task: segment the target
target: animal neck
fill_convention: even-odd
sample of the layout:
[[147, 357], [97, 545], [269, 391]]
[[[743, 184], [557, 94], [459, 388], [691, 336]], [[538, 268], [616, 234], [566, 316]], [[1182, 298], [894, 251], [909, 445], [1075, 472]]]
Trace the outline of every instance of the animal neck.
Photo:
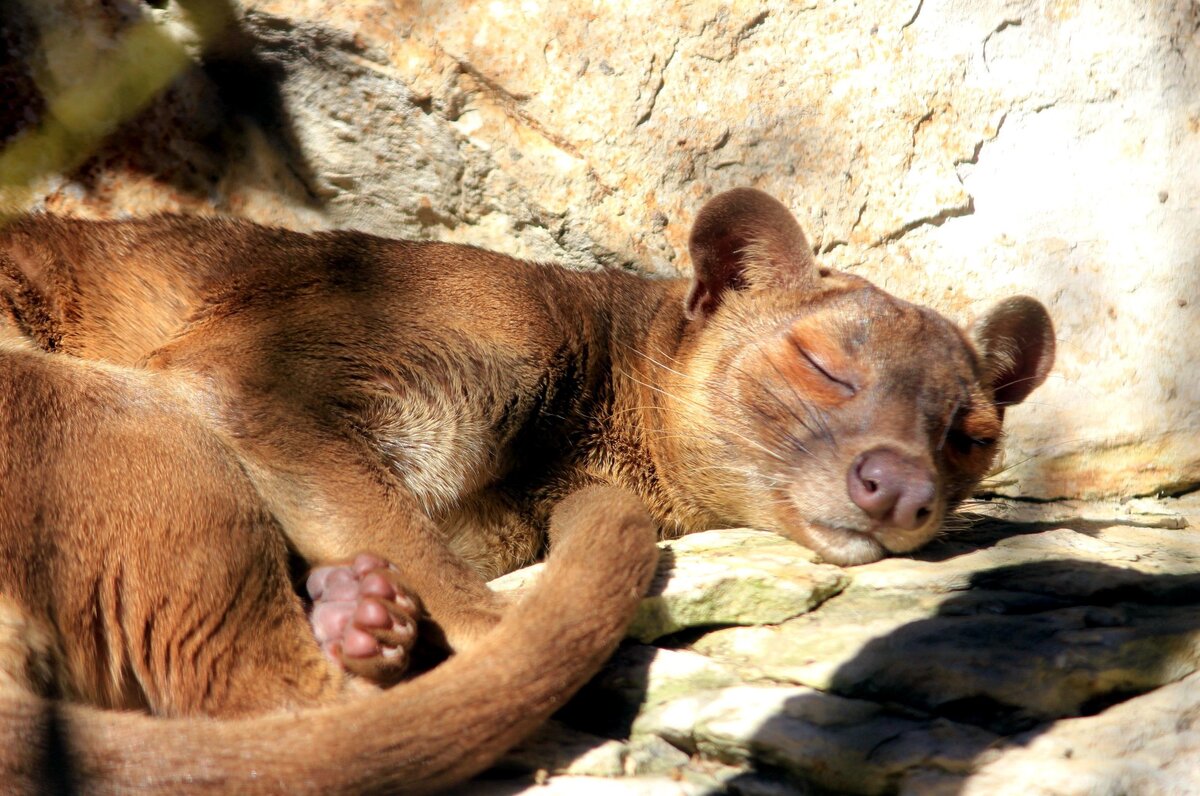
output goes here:
[[650, 280], [619, 273], [622, 289], [608, 290], [596, 306], [595, 322], [605, 329], [607, 367], [602, 400], [594, 416], [601, 418], [586, 469], [641, 496], [665, 535], [672, 536], [701, 529], [710, 524], [703, 511], [689, 498], [680, 447], [672, 436], [672, 412], [679, 412], [687, 398], [679, 395], [679, 383], [687, 381], [685, 357], [693, 333], [684, 315], [684, 299], [691, 283], [687, 280]]

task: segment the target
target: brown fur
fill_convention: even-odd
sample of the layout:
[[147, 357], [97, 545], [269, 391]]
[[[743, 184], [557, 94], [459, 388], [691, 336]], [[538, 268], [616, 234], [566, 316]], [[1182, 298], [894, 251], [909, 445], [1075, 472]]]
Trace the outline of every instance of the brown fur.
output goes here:
[[[52, 771], [82, 792], [290, 792], [426, 792], [473, 775], [541, 721], [596, 670], [617, 643], [654, 566], [653, 527], [634, 499], [611, 489], [583, 492], [558, 508], [556, 545], [546, 577], [531, 596], [475, 648], [425, 675], [381, 694], [350, 700], [342, 673], [320, 652], [290, 581], [283, 536], [235, 456], [193, 411], [198, 399], [187, 387], [154, 373], [88, 363], [0, 343], [0, 726], [5, 737], [0, 757], [5, 792], [42, 792]], [[170, 720], [66, 707], [50, 697], [108, 708], [143, 708]], [[198, 715], [247, 718], [220, 722], [196, 721]]]
[[[256, 492], [292, 547], [313, 565], [371, 548], [396, 563], [454, 649], [477, 644], [503, 611], [484, 579], [532, 561], [545, 545], [547, 518], [560, 499], [590, 484], [614, 484], [641, 496], [666, 535], [734, 524], [776, 530], [845, 565], [914, 549], [936, 535], [946, 514], [975, 486], [994, 461], [1005, 406], [1017, 403], [1044, 379], [1053, 361], [1054, 333], [1044, 309], [1030, 298], [1006, 299], [968, 334], [933, 312], [898, 300], [858, 278], [818, 268], [800, 228], [785, 208], [759, 192], [739, 189], [714, 198], [698, 215], [691, 242], [695, 279], [654, 281], [619, 271], [577, 273], [461, 246], [388, 240], [350, 231], [307, 235], [227, 220], [162, 217], [130, 222], [87, 222], [31, 216], [0, 233], [0, 294], [11, 332], [50, 350], [157, 370], [194, 396], [195, 410], [241, 460]], [[848, 495], [848, 481], [865, 452], [884, 450], [927, 478], [932, 495], [917, 525], [870, 517]]]
[[[467, 590], [473, 600], [488, 600], [467, 566], [488, 577], [527, 563], [541, 550], [547, 507], [583, 482], [619, 483], [643, 497], [668, 534], [730, 524], [755, 524], [796, 538], [839, 564], [912, 549], [935, 535], [941, 519], [977, 483], [994, 459], [1004, 406], [1020, 402], [1045, 377], [1053, 361], [1053, 327], [1039, 303], [1021, 296], [1001, 303], [977, 325], [974, 340], [934, 312], [900, 301], [855, 277], [818, 268], [801, 230], [784, 207], [759, 192], [737, 189], [712, 200], [697, 219], [691, 244], [696, 280], [649, 280], [616, 270], [580, 274], [462, 246], [387, 240], [351, 231], [305, 235], [228, 220], [163, 217], [131, 222], [87, 222], [32, 216], [0, 236], [0, 288], [13, 326], [48, 349], [130, 365], [144, 363], [185, 376], [212, 398], [206, 411], [257, 467], [253, 475], [301, 554], [315, 562], [376, 545], [396, 562], [417, 555], [440, 572], [476, 582]], [[875, 442], [891, 445], [925, 462], [937, 474], [938, 505], [929, 522], [912, 533], [868, 525], [842, 495], [848, 461]]]

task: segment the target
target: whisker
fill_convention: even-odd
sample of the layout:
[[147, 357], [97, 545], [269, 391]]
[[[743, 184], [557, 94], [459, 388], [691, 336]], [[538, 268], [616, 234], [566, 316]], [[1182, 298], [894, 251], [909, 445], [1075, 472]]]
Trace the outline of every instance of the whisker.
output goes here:
[[[814, 417], [812, 407], [797, 395], [812, 420], [822, 427], [820, 432], [816, 431], [797, 414], [794, 409], [773, 390], [764, 388], [769, 397], [791, 414], [794, 419], [810, 433], [827, 438], [837, 446], [827, 426], [818, 418]], [[769, 425], [766, 431], [772, 441], [782, 446], [810, 456], [814, 455], [804, 443], [802, 439], [784, 429]], [[692, 380], [691, 376], [667, 365], [643, 351], [624, 343], [626, 348], [652, 365], [686, 380]], [[711, 393], [716, 395], [734, 405], [734, 399], [727, 392], [708, 384]], [[656, 351], [665, 359], [676, 362], [677, 360], [656, 347]], [[636, 382], [655, 389], [655, 385], [649, 385], [630, 374], [630, 378]], [[749, 374], [735, 365], [730, 366], [749, 378]], [[681, 400], [682, 396], [673, 396]], [[747, 439], [744, 435], [740, 435], [743, 439]], [[665, 394], [669, 394], [660, 389]]]
[[[776, 392], [765, 385], [761, 385], [765, 393], [780, 406], [791, 415], [794, 420], [807, 431], [815, 436], [821, 436], [827, 438], [836, 448], [836, 444], [826, 425], [821, 432], [815, 430], [799, 416], [791, 406], [781, 398]], [[802, 452], [809, 455], [814, 455], [795, 435], [781, 431], [792, 444]], [[793, 392], [802, 406], [804, 406], [809, 415], [810, 419], [819, 425], [824, 425], [818, 418], [814, 417], [811, 407], [808, 402], [804, 401], [793, 388]], [[747, 372], [731, 362], [730, 367], [749, 378], [753, 378]], [[787, 381], [780, 372], [781, 380]], [[778, 374], [778, 367], [772, 364]]]
[[1062, 408], [1064, 404], [1052, 402], [1026, 399], [1021, 402], [1021, 406], [1030, 406], [1054, 408]]
[[[779, 369], [777, 364], [770, 357], [765, 357], [782, 382], [790, 388], [792, 394], [806, 411], [810, 420], [820, 428], [820, 433], [816, 432], [799, 418], [791, 407], [776, 396], [772, 390], [767, 390], [769, 394], [788, 410], [797, 421], [809, 432], [826, 438], [834, 448], [838, 447], [831, 428], [825, 420], [821, 413], [813, 406], [812, 402], [806, 400], [784, 375]], [[760, 341], [757, 346], [760, 350], [764, 343]]]
[[[645, 353], [627, 344], [622, 343], [626, 348], [652, 364], [687, 381], [694, 382], [694, 378], [690, 375], [670, 367], [659, 362]], [[709, 389], [719, 396], [723, 398], [732, 405], [738, 404], [733, 398], [724, 391], [710, 383], [705, 385]], [[674, 362], [678, 361], [666, 354], [664, 358], [670, 359]], [[665, 354], [659, 349], [660, 356]]]
[[1001, 385], [993, 385], [993, 391], [999, 391], [1011, 386], [1028, 381], [1036, 380], [1038, 377], [1036, 375], [1013, 379]]
[[[687, 403], [702, 409], [707, 409], [694, 401], [675, 395], [652, 384], [642, 381], [629, 373], [623, 374], [629, 379], [669, 398]], [[784, 458], [760, 443], [730, 428], [724, 430], [729, 432], [781, 462], [787, 462]]]
[[655, 365], [667, 371], [686, 379], [690, 377], [680, 371], [663, 364], [649, 355], [634, 347], [627, 344], [622, 343], [626, 348]]

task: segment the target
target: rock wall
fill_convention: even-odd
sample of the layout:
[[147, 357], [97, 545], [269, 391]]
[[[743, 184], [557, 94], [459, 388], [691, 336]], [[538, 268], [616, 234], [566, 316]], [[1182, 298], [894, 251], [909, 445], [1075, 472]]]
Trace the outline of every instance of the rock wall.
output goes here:
[[[688, 220], [705, 197], [735, 185], [755, 185], [780, 197], [797, 212], [826, 263], [867, 276], [894, 292], [967, 321], [1000, 296], [1027, 292], [1049, 305], [1059, 328], [1060, 365], [1031, 404], [1013, 410], [1006, 468], [993, 480], [995, 492], [1042, 497], [1151, 494], [1200, 484], [1200, 169], [1200, 7], [1188, 0], [1136, 4], [1103, 0], [717, 3], [360, 0], [190, 0], [5, 2], [7, 62], [0, 64], [0, 134], [9, 140], [0, 168], [6, 207], [110, 215], [167, 209], [233, 213], [304, 228], [350, 226], [385, 234], [463, 241], [576, 266], [619, 265], [661, 274], [686, 273]], [[113, 77], [114, 63], [135, 77]]]

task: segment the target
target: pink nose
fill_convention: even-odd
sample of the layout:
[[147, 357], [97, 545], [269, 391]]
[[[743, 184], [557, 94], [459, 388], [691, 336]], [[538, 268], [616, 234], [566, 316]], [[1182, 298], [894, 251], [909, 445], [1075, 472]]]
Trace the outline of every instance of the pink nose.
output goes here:
[[926, 466], [915, 460], [888, 448], [877, 448], [859, 455], [850, 468], [847, 477], [848, 493], [853, 502], [874, 520], [889, 526], [909, 530], [915, 529], [925, 524], [931, 516], [937, 493], [934, 478]]

